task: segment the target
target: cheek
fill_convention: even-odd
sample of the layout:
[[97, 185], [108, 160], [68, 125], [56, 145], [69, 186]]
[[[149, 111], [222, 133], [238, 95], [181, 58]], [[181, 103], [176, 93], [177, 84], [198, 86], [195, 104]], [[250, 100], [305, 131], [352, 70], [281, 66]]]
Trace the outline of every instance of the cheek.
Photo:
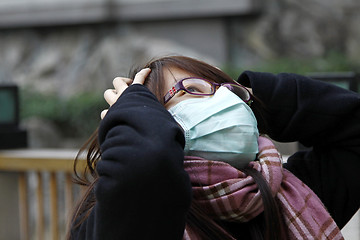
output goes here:
[[170, 101], [165, 105], [166, 109], [169, 109], [177, 104], [182, 101], [193, 98], [195, 96], [188, 94], [184, 93], [186, 92], [180, 91], [182, 92], [178, 92], [175, 96], [174, 95]]
[[176, 105], [178, 103], [182, 101], [177, 98], [174, 99], [174, 96], [173, 99], [172, 99], [167, 103], [165, 104], [165, 108], [168, 110], [172, 107]]
[[180, 92], [172, 98], [166, 105], [165, 103], [165, 108], [168, 110], [172, 107], [181, 102], [185, 100], [197, 98], [205, 98], [209, 96], [198, 96], [185, 93]]

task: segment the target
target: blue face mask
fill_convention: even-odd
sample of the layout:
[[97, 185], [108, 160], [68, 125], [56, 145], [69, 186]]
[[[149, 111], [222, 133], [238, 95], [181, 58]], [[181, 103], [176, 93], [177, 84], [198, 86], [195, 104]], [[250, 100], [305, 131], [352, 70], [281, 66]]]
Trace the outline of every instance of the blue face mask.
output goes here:
[[189, 99], [180, 102], [168, 110], [184, 131], [186, 144], [185, 145], [185, 155], [198, 156], [206, 159], [226, 162], [237, 168], [242, 168], [255, 159], [258, 152], [258, 144], [257, 140], [259, 136], [256, 119], [250, 107], [231, 91], [225, 87], [220, 87], [213, 96]]

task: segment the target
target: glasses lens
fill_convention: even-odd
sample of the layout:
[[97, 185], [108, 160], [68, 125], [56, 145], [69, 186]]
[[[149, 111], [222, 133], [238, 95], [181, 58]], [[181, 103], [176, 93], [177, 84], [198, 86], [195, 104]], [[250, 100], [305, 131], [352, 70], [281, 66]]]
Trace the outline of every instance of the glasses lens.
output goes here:
[[243, 87], [239, 85], [235, 84], [223, 84], [222, 86], [226, 87], [238, 96], [245, 102], [249, 101], [251, 97], [249, 92]]
[[214, 89], [212, 85], [208, 82], [202, 79], [191, 78], [189, 79], [184, 79], [182, 83], [187, 92], [191, 94], [198, 95], [209, 95], [214, 93]]

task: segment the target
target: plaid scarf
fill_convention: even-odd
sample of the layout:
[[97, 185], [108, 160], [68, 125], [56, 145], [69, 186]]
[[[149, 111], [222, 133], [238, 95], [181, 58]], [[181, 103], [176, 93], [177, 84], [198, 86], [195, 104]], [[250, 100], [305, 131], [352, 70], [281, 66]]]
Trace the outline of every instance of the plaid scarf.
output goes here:
[[[270, 140], [261, 136], [259, 139], [259, 152], [258, 161], [253, 161], [249, 165], [261, 173], [269, 185], [273, 194], [280, 206], [280, 210], [284, 218], [289, 239], [343, 239], [340, 231], [336, 224], [320, 200], [312, 190], [290, 172], [282, 168], [282, 162], [281, 157]], [[264, 210], [261, 197], [260, 192], [252, 177], [248, 176], [244, 173], [226, 163], [217, 161], [211, 161], [196, 157], [186, 156], [184, 163], [185, 169], [189, 174], [193, 187], [193, 200], [197, 202], [208, 213], [209, 217], [217, 220], [241, 222], [246, 222], [256, 217]], [[187, 226], [184, 235], [184, 239], [199, 239], [194, 230]]]

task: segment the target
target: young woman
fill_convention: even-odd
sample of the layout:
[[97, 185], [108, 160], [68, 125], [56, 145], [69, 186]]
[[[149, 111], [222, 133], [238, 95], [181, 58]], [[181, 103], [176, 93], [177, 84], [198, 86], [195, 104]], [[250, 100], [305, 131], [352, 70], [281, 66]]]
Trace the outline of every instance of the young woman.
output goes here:
[[[83, 176], [76, 174], [78, 183], [87, 186], [88, 190], [79, 203], [72, 220], [68, 239], [342, 239], [340, 230], [357, 211], [360, 203], [360, 100], [358, 94], [324, 83], [293, 74], [278, 74], [244, 72], [238, 79], [239, 84], [217, 68], [195, 59], [179, 56], [171, 56], [152, 61], [142, 70], [128, 78], [117, 78], [113, 80], [114, 88], [105, 92], [104, 97], [111, 107], [101, 113], [102, 121], [98, 130], [89, 140], [82, 150], [88, 150], [88, 166]], [[293, 154], [284, 165], [279, 155], [269, 139], [265, 138], [264, 133], [278, 141], [299, 141], [311, 149]], [[90, 172], [93, 179], [86, 179]]]

